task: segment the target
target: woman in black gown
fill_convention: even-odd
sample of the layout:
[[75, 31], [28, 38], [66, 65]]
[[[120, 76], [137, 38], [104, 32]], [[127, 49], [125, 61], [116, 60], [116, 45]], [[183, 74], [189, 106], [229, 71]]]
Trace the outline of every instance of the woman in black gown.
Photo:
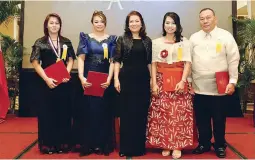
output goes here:
[[88, 82], [87, 79], [88, 72], [91, 71], [99, 72], [108, 74], [108, 77], [105, 83], [101, 84], [101, 87], [106, 89], [105, 90], [103, 97], [92, 96], [86, 95], [82, 92], [79, 98], [78, 107], [79, 112], [74, 121], [74, 129], [77, 135], [81, 145], [80, 156], [84, 156], [88, 155], [92, 153], [99, 154], [103, 154], [107, 156], [113, 151], [113, 119], [112, 110], [110, 105], [111, 93], [114, 88], [110, 86], [113, 75], [114, 63], [113, 65], [112, 59], [116, 44], [116, 36], [112, 35], [105, 34], [106, 21], [107, 23], [106, 17], [102, 11], [95, 11], [92, 16], [91, 21], [93, 28], [93, 32], [89, 34], [82, 33], [81, 31], [80, 36], [79, 44], [77, 52], [78, 60], [78, 64], [79, 78], [81, 82], [81, 87], [85, 90], [91, 86], [94, 82]]
[[[148, 110], [150, 103], [150, 77], [151, 65], [152, 47], [152, 43], [150, 38], [146, 36], [145, 25], [142, 17], [140, 13], [136, 11], [131, 11], [126, 19], [125, 31], [124, 35], [118, 38], [116, 47], [116, 51], [114, 59], [115, 63], [114, 72], [114, 85], [117, 91], [120, 92], [121, 103], [120, 107], [120, 156], [140, 156], [145, 154], [145, 144], [146, 136], [145, 138]], [[123, 63], [123, 66], [120, 72], [120, 64]]]
[[[62, 22], [60, 17], [56, 14], [49, 14], [46, 18], [44, 22], [44, 36], [36, 40], [34, 46], [33, 44], [30, 60], [35, 70], [38, 74], [40, 78], [40, 84], [38, 84], [38, 88], [35, 92], [39, 94], [38, 97], [38, 104], [34, 104], [38, 106], [38, 140], [40, 152], [46, 154], [58, 153], [65, 152], [69, 152], [69, 143], [71, 128], [71, 115], [69, 114], [71, 109], [70, 98], [70, 84], [69, 79], [63, 79], [62, 83], [58, 85], [55, 83], [56, 81], [50, 77], [46, 75], [43, 69], [55, 63], [62, 58], [67, 68], [67, 70], [70, 74], [75, 56], [72, 44], [70, 40], [60, 35], [61, 31]], [[67, 46], [67, 56], [65, 57], [62, 56], [63, 51], [63, 47], [66, 48]]]

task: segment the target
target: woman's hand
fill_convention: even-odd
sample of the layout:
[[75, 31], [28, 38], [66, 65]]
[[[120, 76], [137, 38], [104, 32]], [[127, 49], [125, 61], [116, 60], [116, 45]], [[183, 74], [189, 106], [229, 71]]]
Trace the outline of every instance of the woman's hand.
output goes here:
[[49, 88], [53, 89], [54, 88], [58, 86], [54, 83], [58, 83], [57, 82], [55, 79], [51, 78], [47, 78], [45, 81]]
[[108, 77], [106, 82], [101, 84], [101, 87], [105, 89], [109, 87], [110, 83], [110, 79], [109, 81]]
[[67, 78], [63, 78], [62, 82], [65, 83], [67, 83], [70, 79]]
[[182, 79], [180, 82], [176, 84], [175, 91], [179, 93], [182, 93], [184, 91], [184, 87], [185, 83]]
[[152, 95], [157, 96], [159, 95], [159, 88], [157, 84], [155, 84], [154, 86], [153, 84], [152, 91]]
[[93, 85], [90, 83], [86, 81], [88, 80], [84, 77], [83, 77], [80, 79], [81, 83], [81, 84], [84, 90], [87, 88], [91, 87]]
[[120, 86], [120, 82], [119, 79], [115, 79], [114, 82], [114, 86], [115, 88], [118, 92], [119, 94], [121, 90]]

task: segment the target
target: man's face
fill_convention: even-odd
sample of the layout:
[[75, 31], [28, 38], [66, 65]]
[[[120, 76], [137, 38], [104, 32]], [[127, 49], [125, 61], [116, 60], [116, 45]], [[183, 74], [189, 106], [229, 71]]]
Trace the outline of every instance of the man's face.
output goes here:
[[206, 11], [202, 11], [199, 16], [200, 21], [200, 25], [203, 31], [207, 32], [208, 33], [212, 31], [215, 27], [217, 22], [216, 18], [214, 14], [211, 10], [204, 10]]

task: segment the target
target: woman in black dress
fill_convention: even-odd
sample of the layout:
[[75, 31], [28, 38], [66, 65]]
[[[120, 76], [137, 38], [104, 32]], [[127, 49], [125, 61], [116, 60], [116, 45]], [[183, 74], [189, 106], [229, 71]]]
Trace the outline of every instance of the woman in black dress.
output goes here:
[[[36, 40], [33, 46], [30, 61], [40, 77], [40, 84], [38, 84], [38, 90], [36, 91], [39, 95], [38, 96], [38, 140], [40, 152], [45, 154], [60, 153], [69, 151], [69, 143], [71, 128], [71, 115], [69, 114], [71, 109], [70, 96], [70, 84], [69, 79], [64, 79], [61, 84], [57, 85], [55, 80], [45, 74], [44, 69], [60, 60], [63, 60], [66, 66], [69, 73], [71, 71], [75, 57], [75, 56], [72, 44], [70, 40], [60, 35], [61, 31], [62, 22], [60, 17], [56, 14], [49, 14], [46, 18], [44, 22], [44, 36]], [[63, 50], [63, 46], [65, 50], [67, 47], [67, 56], [65, 57], [62, 56]]]
[[[125, 32], [124, 35], [118, 38], [116, 47], [116, 51], [114, 59], [115, 63], [114, 72], [114, 85], [117, 91], [120, 92], [121, 103], [120, 107], [120, 156], [140, 156], [145, 154], [145, 144], [146, 136], [145, 138], [148, 110], [150, 103], [150, 77], [151, 65], [152, 47], [152, 43], [150, 38], [146, 36], [145, 25], [142, 17], [140, 13], [136, 11], [131, 11], [126, 18]], [[123, 63], [123, 66], [120, 72], [120, 64]]]

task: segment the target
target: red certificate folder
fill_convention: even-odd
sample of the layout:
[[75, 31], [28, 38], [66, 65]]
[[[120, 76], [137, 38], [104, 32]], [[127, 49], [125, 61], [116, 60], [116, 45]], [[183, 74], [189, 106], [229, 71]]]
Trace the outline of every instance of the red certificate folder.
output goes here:
[[216, 82], [219, 95], [220, 94], [225, 94], [226, 88], [229, 83], [229, 76], [228, 72], [216, 72], [215, 74], [216, 78]]
[[[166, 68], [164, 69], [160, 69], [160, 73], [161, 71], [163, 75], [163, 90], [166, 91], [175, 91], [176, 84], [180, 82], [182, 78], [183, 70], [181, 69], [170, 68]], [[188, 91], [188, 87], [186, 82], [185, 84], [184, 91]]]
[[63, 61], [61, 61], [63, 60], [59, 61], [55, 63], [44, 69], [44, 71], [48, 77], [55, 79], [58, 82], [55, 84], [60, 85], [58, 84], [62, 83], [63, 78], [67, 78], [70, 79], [71, 77], [67, 70], [65, 65]]
[[107, 80], [108, 74], [104, 73], [96, 72], [92, 71], [90, 71], [88, 72], [87, 81], [92, 84], [92, 86], [88, 88], [85, 89], [84, 92], [85, 95], [97, 96], [98, 97], [103, 97], [105, 89], [101, 87], [101, 84], [106, 82]]

